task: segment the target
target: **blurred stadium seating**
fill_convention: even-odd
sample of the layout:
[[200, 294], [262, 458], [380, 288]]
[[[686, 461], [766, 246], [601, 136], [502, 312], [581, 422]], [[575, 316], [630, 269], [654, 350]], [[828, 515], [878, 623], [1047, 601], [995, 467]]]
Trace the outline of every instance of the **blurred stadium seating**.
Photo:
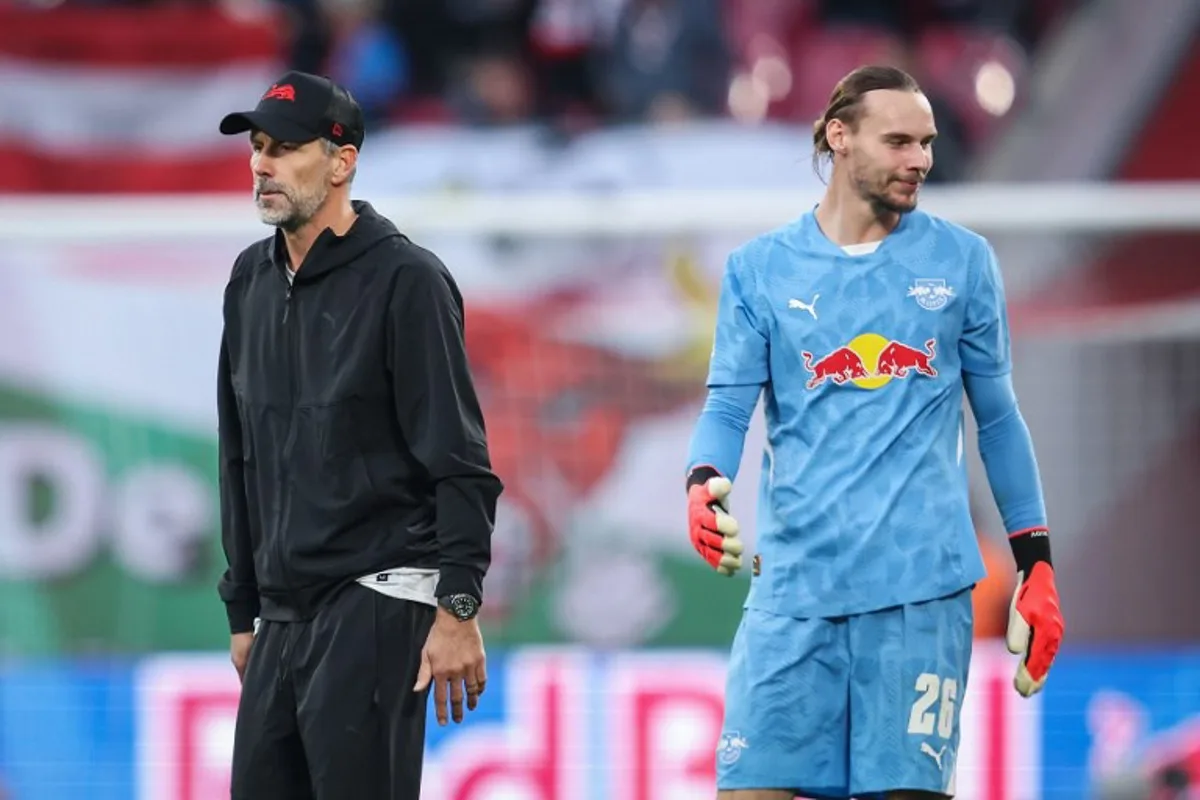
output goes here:
[[[996, 20], [985, 2], [909, 2], [920, 14], [871, 13], [880, 3], [803, 0], [695, 1], [687, 6], [664, 0], [514, 0], [510, 2], [446, 4], [441, 12], [420, 4], [291, 2], [267, 3], [254, 0], [243, 3], [19, 3], [0, 6], [0, 62], [4, 70], [6, 107], [24, 109], [0, 125], [0, 154], [12, 156], [0, 179], [0, 192], [162, 192], [235, 190], [244, 184], [243, 169], [228, 143], [211, 138], [169, 139], [181, 119], [200, 128], [210, 103], [250, 101], [256, 77], [292, 64], [330, 73], [351, 87], [369, 112], [373, 139], [388, 129], [421, 124], [481, 127], [543, 125], [573, 137], [617, 124], [657, 123], [679, 113], [697, 123], [730, 118], [747, 125], [770, 121], [807, 124], [818, 115], [835, 80], [864, 60], [906, 65], [926, 83], [946, 116], [942, 141], [970, 152], [994, 132], [1021, 96], [1029, 59], [1071, 3], [1018, 3], [1024, 12]], [[656, 5], [694, 9], [665, 34], [661, 65], [629, 68], [627, 60], [660, 57], [631, 50], [654, 31]], [[193, 120], [171, 102], [185, 96], [196, 100]], [[944, 164], [938, 179], [956, 180], [957, 162]]]

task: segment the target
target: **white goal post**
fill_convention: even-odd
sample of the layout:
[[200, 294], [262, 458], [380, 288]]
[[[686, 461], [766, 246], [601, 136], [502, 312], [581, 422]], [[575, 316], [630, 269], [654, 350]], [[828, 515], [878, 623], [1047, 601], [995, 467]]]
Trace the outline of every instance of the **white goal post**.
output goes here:
[[[762, 231], [786, 222], [819, 201], [819, 193], [809, 189], [799, 191], [761, 190], [658, 191], [473, 193], [452, 192], [366, 198], [410, 232], [425, 234], [622, 235], [628, 236], [730, 231]], [[1010, 232], [1095, 234], [1200, 230], [1200, 183], [1147, 183], [964, 184], [926, 187], [922, 192], [922, 209], [988, 233]], [[190, 236], [257, 235], [262, 229], [247, 195], [119, 196], [98, 197], [0, 197], [0, 242], [47, 242], [175, 239]]]

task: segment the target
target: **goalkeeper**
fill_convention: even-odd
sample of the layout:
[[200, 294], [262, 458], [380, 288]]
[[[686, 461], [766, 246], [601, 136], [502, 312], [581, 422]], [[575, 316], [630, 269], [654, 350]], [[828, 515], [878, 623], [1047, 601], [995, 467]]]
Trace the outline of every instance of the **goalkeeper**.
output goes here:
[[[935, 123], [927, 100], [910, 75], [889, 67], [863, 67], [841, 80], [814, 132], [815, 150], [833, 161], [828, 189], [816, 209], [735, 249], [725, 266], [708, 381], [709, 395], [694, 432], [687, 467], [688, 518], [692, 543], [709, 564], [726, 576], [746, 567], [752, 579], [729, 662], [724, 725], [716, 750], [720, 800], [787, 800], [802, 797], [906, 799], [954, 796], [959, 720], [972, 648], [972, 586], [985, 575], [969, 509], [963, 450], [963, 394], [972, 406], [987, 477], [1007, 528], [1019, 575], [1006, 638], [1017, 659], [1014, 688], [1026, 698], [1042, 689], [1063, 634], [1040, 480], [1032, 443], [1014, 396], [1004, 290], [993, 250], [984, 237], [916, 209], [919, 188], [931, 166]], [[758, 499], [758, 553], [744, 553], [729, 496], [753, 410], [762, 396], [768, 435]]]

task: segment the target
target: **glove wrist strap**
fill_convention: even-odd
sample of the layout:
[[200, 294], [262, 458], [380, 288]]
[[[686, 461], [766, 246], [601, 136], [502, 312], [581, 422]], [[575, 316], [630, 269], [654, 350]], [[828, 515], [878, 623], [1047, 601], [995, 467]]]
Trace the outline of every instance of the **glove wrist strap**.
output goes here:
[[720, 472], [711, 466], [703, 465], [695, 467], [689, 472], [686, 483], [686, 489], [690, 490], [692, 486], [705, 484], [708, 480], [714, 477], [721, 477]]
[[1009, 535], [1009, 541], [1017, 569], [1027, 577], [1036, 563], [1045, 562], [1053, 568], [1048, 527], [1040, 526], [1014, 532]]

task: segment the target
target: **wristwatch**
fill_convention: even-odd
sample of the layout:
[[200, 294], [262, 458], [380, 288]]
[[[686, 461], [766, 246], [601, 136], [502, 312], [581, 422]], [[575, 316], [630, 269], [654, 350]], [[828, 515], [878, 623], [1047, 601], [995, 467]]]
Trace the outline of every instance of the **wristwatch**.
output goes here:
[[470, 594], [461, 593], [446, 595], [438, 598], [438, 605], [447, 610], [459, 620], [464, 622], [473, 619], [479, 611], [480, 600]]

